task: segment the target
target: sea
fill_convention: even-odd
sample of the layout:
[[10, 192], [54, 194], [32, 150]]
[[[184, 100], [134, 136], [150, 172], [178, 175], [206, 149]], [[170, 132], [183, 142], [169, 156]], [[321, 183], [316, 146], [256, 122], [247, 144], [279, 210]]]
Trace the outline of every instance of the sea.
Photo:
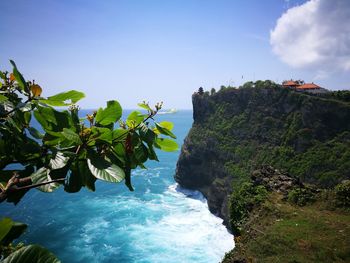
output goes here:
[[[159, 263], [213, 263], [220, 262], [226, 253], [234, 247], [233, 237], [222, 224], [222, 220], [209, 212], [207, 202], [200, 192], [182, 188], [174, 180], [176, 164], [180, 151], [170, 153], [158, 151], [159, 162], [151, 161], [146, 162], [147, 169], [137, 169], [132, 172], [132, 180], [135, 191], [131, 193], [123, 183], [118, 184], [96, 181], [96, 191], [92, 192], [84, 188], [78, 193], [65, 193], [62, 187], [52, 193], [44, 193], [34, 189], [28, 192], [20, 202], [15, 206], [11, 203], [0, 203], [0, 217], [10, 217], [14, 220], [28, 224], [27, 232], [18, 240], [27, 243], [38, 244], [47, 248], [55, 254], [62, 262], [73, 263], [108, 263], [116, 262]], [[174, 123], [174, 132], [177, 136], [177, 142], [181, 146], [193, 122], [192, 111], [188, 110], [181, 110], [171, 114], [161, 114], [155, 117], [157, 121], [167, 120]], [[89, 111], [83, 110], [81, 115], [85, 115]], [[131, 111], [125, 111], [125, 116]]]

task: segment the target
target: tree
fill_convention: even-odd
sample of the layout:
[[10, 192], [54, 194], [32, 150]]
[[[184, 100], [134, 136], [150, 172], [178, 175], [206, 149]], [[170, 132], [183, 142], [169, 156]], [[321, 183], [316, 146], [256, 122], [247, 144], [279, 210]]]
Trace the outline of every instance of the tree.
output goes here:
[[254, 86], [254, 82], [250, 81], [247, 82], [246, 81], [243, 85], [243, 88], [253, 88]]
[[[95, 192], [95, 181], [100, 180], [115, 183], [124, 181], [129, 190], [133, 191], [131, 179], [131, 170], [137, 167], [145, 168], [144, 163], [148, 160], [158, 161], [155, 148], [165, 151], [174, 151], [178, 149], [177, 143], [173, 140], [177, 137], [172, 133], [173, 123], [165, 121], [158, 123], [153, 118], [161, 108], [163, 103], [157, 103], [153, 109], [145, 102], [138, 104], [143, 111], [133, 111], [125, 121], [121, 120], [122, 114], [122, 109], [119, 103], [115, 100], [108, 101], [106, 107], [99, 109], [83, 118], [79, 116], [79, 107], [76, 103], [85, 96], [82, 92], [73, 90], [42, 98], [42, 88], [33, 81], [26, 81], [14, 62], [10, 61], [13, 67], [13, 72], [0, 72], [0, 198], [0, 202], [5, 201], [18, 203], [28, 190], [35, 188], [45, 192], [51, 192], [63, 185], [66, 192], [71, 193], [78, 192], [83, 186]], [[41, 130], [34, 127], [31, 121], [33, 117], [40, 124]], [[8, 169], [13, 164], [20, 164], [21, 169]], [[66, 107], [67, 109], [57, 110], [53, 107]]]
[[198, 90], [198, 94], [203, 95], [204, 93], [204, 91], [202, 87], [201, 86]]
[[211, 91], [210, 95], [211, 94], [212, 95], [216, 93], [216, 92], [215, 88], [212, 88]]

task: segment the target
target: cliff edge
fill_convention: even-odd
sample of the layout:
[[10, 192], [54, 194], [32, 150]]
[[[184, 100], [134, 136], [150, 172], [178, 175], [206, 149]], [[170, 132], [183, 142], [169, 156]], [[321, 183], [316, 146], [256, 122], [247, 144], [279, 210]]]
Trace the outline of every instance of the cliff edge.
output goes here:
[[268, 81], [256, 83], [255, 87], [242, 88], [238, 89], [228, 88], [210, 95], [203, 92], [194, 93], [192, 97], [193, 109], [193, 125], [183, 145], [177, 165], [175, 179], [181, 186], [201, 191], [208, 201], [208, 205], [211, 212], [224, 219], [224, 224], [232, 230], [230, 222], [230, 195], [243, 183], [249, 181], [251, 173], [258, 167], [262, 165], [270, 165], [277, 169], [287, 172], [302, 182], [314, 184], [321, 188], [329, 188], [350, 177], [350, 105], [348, 101], [330, 94], [323, 96], [317, 96], [293, 91]]

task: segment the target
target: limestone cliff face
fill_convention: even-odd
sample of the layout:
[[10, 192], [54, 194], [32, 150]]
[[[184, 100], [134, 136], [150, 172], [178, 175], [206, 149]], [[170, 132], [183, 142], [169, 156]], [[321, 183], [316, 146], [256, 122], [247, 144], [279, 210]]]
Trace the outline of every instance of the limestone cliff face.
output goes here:
[[202, 124], [207, 124], [207, 118], [213, 110], [215, 106], [209, 97], [200, 95], [196, 93], [192, 95], [193, 109], [193, 116], [194, 122], [191, 130], [185, 140], [177, 165], [175, 180], [182, 186], [187, 188], [201, 191], [208, 201], [208, 205], [211, 212], [224, 219], [224, 224], [229, 227], [228, 208], [228, 198], [231, 192], [228, 186], [231, 185], [232, 178], [228, 175], [223, 166], [226, 158], [218, 151], [219, 143], [215, 137], [209, 137], [205, 136], [198, 139], [194, 133], [203, 128]]
[[[257, 88], [227, 89], [212, 95], [195, 93], [192, 97], [193, 107], [193, 125], [183, 145], [177, 165], [175, 179], [181, 186], [201, 191], [207, 199], [210, 211], [224, 219], [224, 224], [229, 227], [229, 198], [236, 184], [246, 180], [256, 167], [263, 164], [268, 164], [299, 177], [302, 181], [316, 183], [323, 187], [329, 187], [343, 179], [350, 178], [350, 150], [350, 114], [350, 106], [348, 102], [303, 94], [281, 88], [276, 85], [269, 87]], [[335, 155], [344, 161], [341, 166], [328, 159]]]

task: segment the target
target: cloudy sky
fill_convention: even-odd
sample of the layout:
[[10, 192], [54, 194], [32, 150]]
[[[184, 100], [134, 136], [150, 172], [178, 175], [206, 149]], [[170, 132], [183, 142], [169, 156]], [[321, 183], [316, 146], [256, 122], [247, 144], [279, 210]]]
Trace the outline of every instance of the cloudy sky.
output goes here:
[[153, 103], [163, 100], [166, 108], [191, 109], [191, 94], [202, 85], [206, 90], [223, 85], [237, 86], [249, 80], [270, 79], [277, 82], [294, 78], [316, 83], [330, 89], [350, 89], [350, 0], [344, 0], [248, 0], [234, 1], [178, 0], [174, 1], [152, 0], [99, 1], [73, 0], [13, 0], [0, 2], [0, 66], [2, 70], [11, 69], [7, 59], [14, 59], [26, 78], [36, 80], [44, 89], [44, 96], [71, 89], [85, 91], [87, 98], [80, 103], [83, 108], [95, 108], [102, 105], [109, 99], [118, 99], [125, 108], [134, 108], [138, 102], [145, 100]]

